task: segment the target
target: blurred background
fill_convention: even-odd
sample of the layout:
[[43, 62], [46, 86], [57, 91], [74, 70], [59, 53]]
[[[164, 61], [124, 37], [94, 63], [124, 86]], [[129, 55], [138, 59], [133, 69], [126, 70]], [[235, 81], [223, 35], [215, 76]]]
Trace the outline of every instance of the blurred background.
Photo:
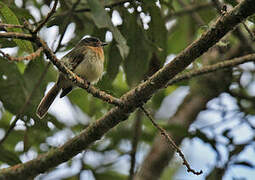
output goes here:
[[[232, 68], [211, 73], [187, 80], [178, 82], [156, 93], [145, 106], [151, 113], [158, 124], [166, 129], [185, 155], [192, 168], [198, 171], [203, 169], [203, 174], [199, 176], [188, 173], [180, 158], [168, 145], [144, 114], [139, 110], [130, 115], [127, 121], [123, 122], [109, 132], [100, 140], [96, 142], [88, 149], [48, 172], [37, 176], [37, 180], [63, 179], [110, 180], [126, 179], [197, 180], [209, 179], [240, 180], [253, 179], [255, 175], [254, 167], [255, 163], [254, 141], [255, 135], [255, 94], [254, 63], [250, 62]], [[59, 0], [56, 13], [40, 31], [40, 36], [56, 54], [59, 59], [66, 54], [85, 36], [95, 36], [109, 43], [105, 48], [105, 72], [101, 80], [97, 83], [96, 87], [116, 97], [120, 97], [134, 87], [149, 77], [169, 62], [192, 42], [200, 37], [215, 21], [220, 15], [223, 3], [228, 11], [239, 3], [234, 0], [217, 1], [213, 0], [153, 0], [149, 1], [141, 0]], [[109, 111], [113, 106], [93, 97], [85, 91], [78, 88], [62, 99], [57, 98], [44, 119], [40, 120], [35, 114], [36, 108], [44, 94], [53, 86], [58, 74], [57, 70], [42, 54], [34, 60], [30, 61], [10, 62], [0, 55], [0, 140], [0, 168], [5, 168], [21, 162], [26, 162], [51, 149], [59, 146], [78, 134], [85, 128]], [[216, 45], [190, 65], [185, 71], [189, 71], [229, 59], [242, 56], [254, 52], [255, 17], [251, 17], [242, 24], [229, 33]], [[45, 0], [1, 0], [0, 5], [0, 19], [2, 23], [17, 24], [23, 24], [26, 19], [32, 24], [37, 25], [49, 12], [55, 1]], [[27, 55], [35, 51], [38, 47], [34, 44], [24, 40], [0, 39], [0, 48], [4, 52], [17, 57]], [[23, 32], [16, 28], [0, 28], [2, 32], [10, 31]]]

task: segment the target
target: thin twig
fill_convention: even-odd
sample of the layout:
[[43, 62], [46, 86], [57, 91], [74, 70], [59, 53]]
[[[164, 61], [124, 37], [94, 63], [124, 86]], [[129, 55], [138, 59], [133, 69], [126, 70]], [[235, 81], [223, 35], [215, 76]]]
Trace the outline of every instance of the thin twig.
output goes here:
[[49, 13], [48, 13], [46, 17], [37, 27], [33, 32], [35, 34], [45, 25], [51, 16], [55, 13], [58, 2], [58, 0], [55, 0], [53, 7]]
[[39, 87], [45, 76], [47, 71], [50, 66], [50, 61], [46, 66], [44, 70], [39, 78], [32, 91], [26, 100], [25, 103], [20, 110], [20, 111], [11, 124], [9, 128], [2, 139], [0, 141], [0, 145], [4, 143], [4, 142], [7, 138], [16, 125], [17, 121], [22, 117], [27, 107], [30, 103], [32, 98], [36, 92], [37, 88]]
[[41, 46], [40, 48], [36, 50], [36, 51], [32, 53], [27, 56], [21, 57], [13, 57], [8, 54], [3, 52], [3, 51], [0, 50], [0, 53], [6, 58], [10, 61], [18, 61], [29, 60], [27, 61], [35, 59], [36, 57], [40, 56], [40, 55], [43, 50], [43, 49]]
[[153, 119], [149, 112], [142, 106], [140, 106], [140, 108], [152, 123], [160, 132], [163, 137], [165, 138], [172, 148], [176, 150], [176, 151], [182, 159], [183, 161], [183, 166], [184, 164], [187, 168], [187, 172], [191, 172], [196, 175], [199, 175], [203, 173], [203, 172], [201, 169], [199, 172], [194, 170], [194, 169], [191, 168], [189, 164], [185, 158], [184, 154], [182, 152], [172, 139], [166, 131], [167, 130], [165, 130], [158, 125]]
[[242, 26], [243, 25], [245, 29], [248, 33], [250, 36], [252, 41], [255, 41], [255, 35], [253, 33], [245, 23], [246, 22], [242, 22]]
[[21, 116], [17, 115], [9, 127], [3, 138], [0, 140], [0, 145], [2, 145], [9, 135], [10, 133], [14, 128], [17, 122], [20, 118], [20, 117]]
[[25, 28], [24, 25], [20, 25], [10, 24], [0, 23], [0, 28]]
[[75, 10], [75, 9], [79, 4], [81, 0], [76, 0], [76, 1], [73, 5], [71, 9], [74, 10]]
[[[61, 34], [59, 39], [58, 44], [54, 52], [54, 55], [57, 51], [58, 53], [58, 50], [62, 47], [61, 44], [63, 39], [68, 26], [67, 23], [64, 28], [64, 32]], [[52, 50], [55, 44], [55, 41], [52, 47]]]
[[33, 39], [34, 39], [32, 35], [28, 34], [21, 33], [15, 32], [7, 32], [3, 33], [0, 33], [0, 38], [10, 38], [19, 39], [33, 41]]
[[203, 68], [191, 71], [192, 72], [187, 72], [176, 76], [167, 83], [166, 87], [173, 84], [183, 80], [189, 79], [197, 76], [200, 75], [216, 71], [226, 68], [228, 68], [236, 66], [240, 64], [248, 62], [255, 61], [255, 53], [236, 58], [230, 59], [232, 60], [228, 60], [218, 63], [217, 63], [213, 65], [204, 66]]
[[136, 114], [136, 118], [133, 126], [134, 132], [132, 142], [132, 149], [130, 153], [131, 160], [129, 161], [131, 162], [130, 165], [129, 176], [129, 180], [133, 180], [133, 178], [135, 171], [136, 155], [137, 147], [138, 143], [141, 133], [141, 128], [142, 122], [141, 124], [142, 118], [142, 114], [140, 110], [138, 110]]

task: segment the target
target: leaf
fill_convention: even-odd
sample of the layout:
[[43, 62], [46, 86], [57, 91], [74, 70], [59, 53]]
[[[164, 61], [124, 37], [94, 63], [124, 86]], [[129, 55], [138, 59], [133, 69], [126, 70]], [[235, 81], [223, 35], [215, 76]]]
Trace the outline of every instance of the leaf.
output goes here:
[[[145, 39], [144, 33], [142, 27], [139, 26], [136, 21], [136, 16], [126, 14], [128, 15], [125, 19], [126, 23], [126, 29], [124, 29], [125, 34], [128, 34], [128, 44], [130, 48], [130, 52], [125, 60], [123, 65], [126, 76], [127, 82], [130, 87], [134, 86], [142, 80], [144, 79], [144, 75], [148, 70], [150, 59], [152, 55], [151, 50]], [[136, 43], [139, 42], [139, 44]]]
[[181, 17], [183, 18], [179, 18], [173, 28], [169, 36], [168, 37], [168, 52], [171, 53], [176, 54], [178, 53], [186, 47], [188, 43], [189, 29], [188, 17]]
[[[24, 74], [24, 78], [28, 94], [30, 95], [33, 91], [33, 96], [32, 96], [29, 104], [26, 108], [25, 114], [29, 115], [32, 117], [36, 118], [35, 114], [36, 108], [40, 102], [43, 96], [47, 86], [49, 82], [57, 80], [56, 79], [56, 71], [51, 68], [47, 70], [49, 71], [44, 72], [45, 70], [46, 66], [46, 62], [44, 62], [42, 56], [39, 57], [41, 58], [36, 58], [35, 60], [28, 62], [30, 63], [26, 66]], [[43, 77], [44, 78], [40, 80], [40, 76], [44, 73]], [[38, 81], [40, 81], [39, 85]]]
[[118, 28], [113, 25], [109, 16], [105, 10], [103, 6], [99, 1], [100, 0], [89, 0], [87, 1], [91, 9], [92, 18], [94, 22], [98, 28], [107, 28], [111, 31], [116, 42], [118, 43], [117, 46], [123, 59], [127, 56], [129, 52], [129, 48], [127, 45], [126, 39], [123, 36], [118, 29]]
[[21, 163], [21, 162], [18, 156], [13, 152], [6, 149], [2, 146], [0, 146], [0, 155], [1, 153], [0, 160], [2, 162], [7, 163], [7, 164], [12, 166], [16, 164]]
[[152, 99], [153, 105], [153, 109], [157, 109], [160, 108], [161, 104], [165, 97], [165, 92], [164, 91], [166, 90], [162, 90], [160, 91], [153, 96]]
[[255, 22], [255, 15], [251, 15], [253, 16], [248, 17], [248, 20], [253, 23], [254, 26]]
[[0, 38], [0, 42], [1, 48], [6, 48], [15, 47], [16, 45], [16, 43], [14, 41], [3, 38]]
[[50, 69], [50, 73], [47, 73], [46, 76], [38, 86], [37, 83], [45, 67], [45, 62], [41, 59], [37, 59], [29, 62], [25, 69], [24, 75], [21, 74], [16, 64], [16, 63], [6, 61], [4, 58], [0, 57], [0, 99], [3, 103], [4, 107], [8, 110], [13, 114], [18, 114], [24, 105], [28, 97], [32, 92], [35, 87], [36, 90], [30, 101], [29, 105], [25, 109], [24, 115], [28, 115], [31, 117], [36, 117], [34, 112], [41, 99], [42, 98], [47, 85], [49, 81], [54, 81], [56, 76], [55, 74], [55, 70]]
[[107, 58], [106, 65], [106, 74], [104, 74], [104, 75], [97, 85], [101, 90], [113, 92], [113, 93], [115, 92], [113, 89], [113, 82], [115, 79], [119, 71], [119, 68], [122, 61], [122, 58], [116, 45], [116, 43], [111, 43], [108, 50], [109, 50], [109, 58]]
[[9, 127], [9, 125], [11, 120], [13, 116], [11, 113], [6, 110], [2, 112], [1, 112], [0, 127], [4, 129], [10, 128]]
[[3, 103], [3, 106], [7, 109], [13, 114], [18, 114], [25, 101], [27, 92], [26, 91], [25, 84], [24, 80], [15, 63], [11, 63], [4, 59], [5, 58], [0, 57], [0, 99]]
[[71, 92], [73, 93], [68, 94], [69, 100], [70, 98], [71, 103], [76, 105], [84, 112], [88, 114], [90, 110], [90, 107], [88, 105], [88, 99], [87, 95], [89, 95], [82, 89], [76, 89]]
[[100, 180], [114, 180], [112, 179], [117, 180], [126, 180], [127, 178], [127, 176], [114, 171], [109, 171], [111, 170], [99, 173], [94, 173], [95, 179]]
[[[19, 21], [15, 14], [7, 7], [4, 3], [0, 2], [0, 17], [1, 17], [3, 22], [5, 23], [19, 25]], [[14, 41], [20, 48], [26, 52], [31, 53], [33, 52], [33, 48], [31, 43], [28, 41], [24, 40], [14, 39]], [[21, 32], [23, 31], [19, 28], [8, 28], [8, 31], [17, 32], [23, 33]]]
[[149, 39], [151, 42], [153, 46], [153, 50], [157, 56], [161, 63], [161, 65], [164, 63], [167, 55], [167, 50], [166, 52], [167, 46], [167, 31], [163, 17], [162, 17], [160, 9], [155, 5], [147, 7], [151, 17], [151, 20], [149, 24], [148, 35]]
[[122, 61], [121, 56], [118, 50], [117, 51], [117, 47], [116, 44], [112, 44], [110, 48], [109, 59], [107, 63], [107, 67], [106, 70], [107, 74], [106, 74], [109, 78], [110, 80], [114, 80], [117, 75], [119, 71], [119, 67]]
[[228, 3], [231, 4], [234, 8], [237, 4], [238, 6], [238, 4], [237, 0], [223, 0], [226, 2], [224, 3]]
[[18, 21], [23, 21], [24, 19], [29, 20], [27, 19], [35, 20], [33, 16], [30, 14], [29, 10], [24, 8], [20, 8], [14, 5], [14, 2], [12, 6], [11, 4], [9, 7], [14, 13], [15, 11], [16, 17], [20, 20]]

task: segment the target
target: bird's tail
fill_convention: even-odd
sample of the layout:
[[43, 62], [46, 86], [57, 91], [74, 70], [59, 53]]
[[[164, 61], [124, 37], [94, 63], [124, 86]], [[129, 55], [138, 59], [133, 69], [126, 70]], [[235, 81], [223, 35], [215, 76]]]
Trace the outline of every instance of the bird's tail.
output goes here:
[[50, 90], [44, 97], [41, 101], [37, 108], [37, 113], [36, 111], [37, 116], [41, 119], [44, 117], [48, 110], [50, 106], [53, 102], [56, 97], [61, 89], [57, 84], [56, 82], [55, 84]]

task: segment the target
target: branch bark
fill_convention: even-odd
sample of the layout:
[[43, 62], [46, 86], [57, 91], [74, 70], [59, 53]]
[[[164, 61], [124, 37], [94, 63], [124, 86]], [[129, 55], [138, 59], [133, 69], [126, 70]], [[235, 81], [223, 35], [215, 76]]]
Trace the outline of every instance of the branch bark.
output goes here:
[[[46, 171], [68, 160], [90, 146], [94, 142], [99, 139], [112, 128], [127, 118], [129, 114], [144, 103], [155, 93], [161, 88], [164, 88], [168, 81], [174, 77], [178, 73], [185, 69], [188, 65], [205, 52], [223, 37], [227, 33], [235, 27], [236, 25], [249, 16], [255, 13], [255, 4], [253, 0], [244, 0], [231, 11], [218, 19], [216, 23], [209, 30], [177, 56], [174, 60], [156, 73], [149, 79], [121, 97], [121, 102], [124, 106], [113, 107], [108, 113], [84, 130], [77, 136], [73, 138], [60, 147], [52, 150], [45, 154], [40, 155], [39, 157], [26, 163], [17, 165], [0, 171], [0, 179], [28, 179]], [[35, 41], [37, 45], [42, 46], [42, 45], [38, 38]], [[45, 54], [49, 57], [49, 52]]]
[[[196, 119], [197, 115], [206, 108], [206, 105], [208, 101], [216, 97], [221, 93], [227, 90], [232, 78], [231, 77], [231, 70], [224, 71], [218, 71], [212, 75], [200, 76], [191, 83], [190, 89], [190, 93], [186, 96], [182, 104], [178, 108], [177, 112], [167, 121], [169, 127], [173, 127], [168, 132], [171, 136], [178, 147], [187, 134], [185, 132], [189, 127]], [[149, 179], [151, 180], [155, 180], [159, 179], [164, 169], [169, 163], [174, 154], [174, 151], [170, 151], [167, 143], [158, 135], [155, 139], [150, 151], [146, 156], [143, 162], [139, 171], [135, 176], [134, 180], [145, 180]], [[217, 58], [217, 61], [220, 61], [219, 54], [215, 57], [215, 53], [211, 53], [214, 55], [209, 58], [207, 53], [204, 62], [209, 64]], [[175, 127], [179, 127], [183, 130], [181, 130]]]

